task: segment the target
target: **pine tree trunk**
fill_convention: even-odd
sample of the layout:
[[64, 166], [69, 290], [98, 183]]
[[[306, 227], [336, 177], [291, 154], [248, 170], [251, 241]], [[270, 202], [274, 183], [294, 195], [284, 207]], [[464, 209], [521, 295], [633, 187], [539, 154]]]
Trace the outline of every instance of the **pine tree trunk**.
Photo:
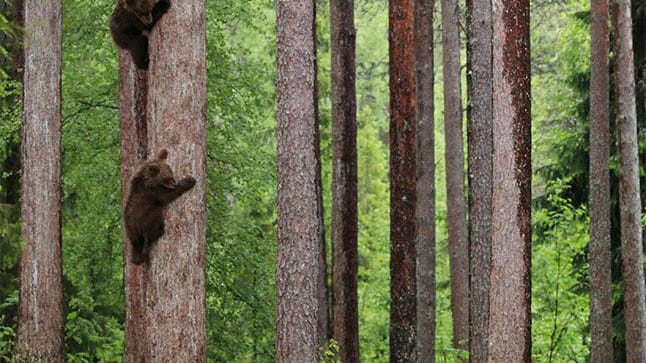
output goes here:
[[357, 144], [355, 66], [355, 42], [356, 32], [354, 26], [354, 0], [330, 0], [331, 35], [331, 64], [333, 121], [332, 128], [332, 159], [333, 166], [332, 197], [333, 301], [333, 316], [332, 337], [340, 346], [339, 358], [343, 363], [359, 362], [358, 309], [357, 284], [358, 256], [357, 244], [358, 232], [357, 197]]
[[[121, 179], [122, 205], [124, 209], [130, 189], [130, 182], [138, 167], [146, 160], [148, 152], [147, 125], [147, 72], [137, 70], [129, 52], [125, 50], [119, 50], [120, 76], [120, 86], [119, 91], [120, 99], [121, 161]], [[146, 265], [137, 265], [132, 263], [132, 243], [124, 237], [124, 264], [125, 314], [124, 362], [140, 362], [145, 361], [147, 348], [146, 337], [145, 307], [146, 297]]]
[[45, 1], [25, 0], [25, 57], [27, 61], [24, 76], [24, 115], [22, 131], [22, 193], [23, 247], [21, 259], [21, 279], [18, 326], [15, 359], [21, 362], [64, 362], [64, 336], [61, 245], [61, 186], [60, 182], [61, 98], [61, 2], [55, 0]]
[[277, 329], [276, 358], [278, 362], [318, 362], [321, 347], [326, 344], [328, 337], [328, 311], [326, 285], [319, 142], [316, 77], [315, 1], [298, 2], [278, 0], [276, 4], [277, 22], [277, 83], [278, 149], [277, 154], [278, 176], [278, 248], [276, 281], [277, 287]]
[[417, 132], [416, 138], [417, 146], [417, 180], [416, 184], [417, 196], [416, 216], [417, 220], [417, 244], [416, 248], [417, 258], [417, 362], [431, 363], [435, 362], [435, 333], [436, 317], [435, 278], [435, 174], [434, 135], [434, 95], [433, 88], [434, 84], [433, 61], [433, 0], [415, 0], [414, 7], [414, 26], [413, 30], [415, 79], [415, 92]]
[[591, 347], [591, 363], [612, 362], [613, 353], [612, 336], [612, 291], [611, 272], [610, 197], [609, 148], [610, 144], [609, 123], [609, 76], [608, 59], [609, 49], [608, 26], [608, 0], [591, 0], [591, 73], [590, 96], [590, 193], [589, 200], [590, 222], [590, 313]]
[[489, 343], [488, 330], [489, 324], [491, 252], [492, 216], [493, 160], [493, 142], [492, 125], [493, 119], [492, 76], [492, 41], [491, 0], [467, 0], [467, 84], [468, 102], [467, 106], [469, 213], [469, 269], [470, 273], [469, 330], [469, 361], [475, 363], [486, 362]]
[[615, 0], [614, 24], [616, 31], [615, 40], [616, 66], [616, 87], [617, 113], [616, 117], [618, 140], [617, 150], [620, 170], [619, 183], [619, 194], [622, 259], [622, 271], [624, 279], [624, 303], [626, 331], [626, 357], [628, 363], [646, 362], [646, 308], [644, 280], [642, 231], [641, 224], [641, 204], [639, 180], [639, 168], [636, 117], [634, 65], [632, 37], [632, 21], [630, 0]]
[[145, 321], [147, 353], [146, 362], [168, 361], [206, 363], [205, 269], [206, 206], [205, 199], [206, 177], [206, 70], [205, 1], [201, 0], [172, 1], [171, 8], [161, 19], [150, 38], [150, 68], [148, 72], [148, 92], [147, 105], [149, 154], [156, 154], [163, 148], [169, 151], [168, 161], [177, 179], [190, 175], [197, 180], [196, 185], [169, 206], [165, 215], [165, 234], [152, 248], [145, 283], [146, 316]]
[[463, 146], [460, 62], [459, 5], [457, 0], [442, 0], [442, 28], [444, 91], [445, 158], [446, 168], [448, 245], [449, 249], [451, 285], [451, 304], [453, 328], [453, 346], [457, 349], [468, 350], [469, 326], [469, 252], [464, 181], [464, 157]]
[[531, 256], [531, 148], [529, 0], [514, 2], [494, 2], [492, 10], [493, 40], [493, 166], [492, 229], [489, 340], [488, 362], [531, 362], [530, 272]]
[[416, 218], [416, 148], [416, 123], [414, 53], [413, 33], [414, 15], [414, 0], [389, 0], [389, 24], [390, 102], [390, 214], [391, 262], [390, 357], [390, 362], [412, 362], [416, 360], [416, 317], [417, 313], [416, 304], [417, 295], [416, 280], [416, 226], [418, 222]]

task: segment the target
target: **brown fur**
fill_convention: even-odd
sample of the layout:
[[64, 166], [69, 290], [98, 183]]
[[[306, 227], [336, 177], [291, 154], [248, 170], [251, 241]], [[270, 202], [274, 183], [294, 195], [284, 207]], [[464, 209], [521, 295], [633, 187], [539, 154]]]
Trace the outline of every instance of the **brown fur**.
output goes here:
[[164, 234], [164, 208], [195, 185], [195, 179], [190, 176], [183, 178], [176, 184], [171, 167], [166, 163], [168, 153], [164, 148], [155, 160], [147, 162], [140, 168], [131, 181], [131, 188], [124, 212], [124, 218], [127, 236], [133, 245], [132, 263], [139, 264], [148, 261], [149, 247]]
[[170, 0], [118, 0], [117, 4], [112, 14], [110, 21], [110, 29], [114, 42], [121, 48], [129, 50], [135, 63], [139, 69], [147, 69], [149, 61], [148, 50], [148, 35], [155, 25], [163, 15], [170, 8]]

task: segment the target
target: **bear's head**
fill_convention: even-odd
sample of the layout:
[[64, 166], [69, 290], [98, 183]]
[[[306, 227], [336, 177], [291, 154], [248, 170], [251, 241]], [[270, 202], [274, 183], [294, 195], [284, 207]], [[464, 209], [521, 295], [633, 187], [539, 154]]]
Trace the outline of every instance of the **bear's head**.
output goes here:
[[124, 4], [126, 9], [131, 12], [145, 24], [148, 25], [152, 24], [153, 20], [152, 11], [158, 0], [125, 0]]
[[146, 189], [151, 189], [162, 188], [170, 190], [174, 189], [176, 186], [176, 182], [171, 168], [166, 161], [168, 154], [167, 149], [162, 149], [159, 153], [157, 159], [146, 163], [140, 171], [144, 177]]

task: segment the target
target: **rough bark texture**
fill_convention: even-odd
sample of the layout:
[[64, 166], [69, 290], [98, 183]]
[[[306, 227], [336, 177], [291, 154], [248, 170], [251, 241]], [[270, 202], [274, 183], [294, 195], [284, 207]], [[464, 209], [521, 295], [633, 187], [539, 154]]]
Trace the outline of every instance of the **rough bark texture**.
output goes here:
[[614, 22], [616, 33], [615, 39], [616, 65], [616, 87], [617, 113], [616, 117], [618, 141], [617, 150], [620, 170], [619, 188], [620, 219], [622, 258], [622, 271], [624, 279], [624, 310], [626, 329], [626, 358], [628, 363], [646, 362], [646, 308], [644, 280], [642, 231], [640, 222], [641, 204], [639, 180], [639, 169], [635, 95], [634, 60], [633, 56], [631, 3], [626, 0], [615, 0]]
[[434, 84], [433, 63], [433, 0], [415, 0], [414, 7], [414, 30], [413, 39], [414, 43], [415, 89], [417, 140], [417, 206], [416, 214], [417, 222], [417, 345], [417, 362], [431, 363], [435, 362], [435, 327], [436, 323], [435, 274], [435, 185], [434, 176], [435, 172], [434, 137], [434, 95], [433, 88]]
[[56, 0], [43, 1], [27, 0], [25, 4], [25, 51], [26, 67], [24, 75], [24, 116], [22, 130], [22, 191], [23, 247], [21, 259], [21, 278], [18, 327], [15, 357], [17, 361], [36, 362], [64, 362], [64, 349], [61, 242], [60, 130], [61, 126], [61, 2]]
[[529, 0], [513, 2], [494, 1], [492, 9], [493, 44], [493, 138], [494, 144], [492, 214], [491, 276], [489, 316], [489, 341], [488, 362], [531, 362], [530, 273], [531, 253], [531, 149], [529, 7]]
[[332, 122], [332, 157], [333, 169], [332, 192], [333, 198], [332, 207], [333, 291], [333, 314], [332, 337], [340, 346], [339, 358], [345, 363], [359, 362], [358, 309], [357, 286], [358, 254], [357, 245], [358, 231], [357, 198], [357, 144], [355, 66], [355, 44], [356, 32], [354, 26], [354, 0], [330, 0], [331, 35]]
[[416, 132], [414, 46], [413, 40], [414, 0], [390, 0], [389, 5], [389, 34], [390, 92], [390, 215], [391, 261], [390, 362], [413, 362], [416, 358], [416, 301], [417, 297], [416, 278], [416, 199]]
[[493, 180], [492, 161], [493, 155], [492, 114], [492, 45], [491, 0], [467, 0], [467, 84], [468, 102], [467, 107], [469, 210], [469, 270], [470, 274], [469, 297], [469, 356], [470, 362], [478, 363], [486, 361], [488, 355], [489, 297], [491, 258], [491, 236], [492, 230], [491, 211]]
[[276, 358], [278, 362], [318, 362], [320, 349], [327, 341], [327, 302], [324, 298], [326, 289], [325, 276], [325, 257], [320, 246], [324, 244], [319, 152], [318, 118], [316, 100], [315, 2], [311, 1], [296, 2], [280, 0], [276, 2], [277, 22], [277, 66], [278, 152], [278, 225], [277, 288], [277, 329]]
[[[128, 51], [119, 50], [120, 84], [121, 162], [121, 179], [122, 205], [124, 209], [129, 192], [130, 182], [139, 165], [145, 161], [147, 156], [147, 119], [146, 115], [147, 93], [147, 72], [137, 70]], [[146, 281], [145, 274], [147, 269], [145, 264], [139, 265], [132, 264], [132, 243], [124, 236], [124, 276], [126, 313], [125, 317], [124, 362], [140, 362], [145, 361], [147, 351], [145, 321]]]
[[145, 284], [146, 313], [145, 322], [147, 351], [146, 362], [206, 362], [205, 284], [206, 184], [206, 98], [205, 0], [200, 0], [173, 1], [171, 7], [158, 23], [150, 38], [150, 67], [148, 71], [148, 96], [147, 103], [148, 125], [148, 144], [151, 155], [164, 148], [169, 149], [168, 161], [178, 179], [191, 174], [197, 181], [195, 187], [170, 205], [165, 214], [165, 235], [152, 247]]
[[456, 349], [468, 350], [469, 326], [469, 252], [464, 181], [464, 157], [463, 146], [460, 62], [459, 5], [458, 0], [442, 0], [442, 34], [443, 56], [444, 104], [445, 147], [447, 202], [448, 243], [450, 260], [451, 302], [453, 329], [453, 344]]
[[590, 222], [590, 307], [591, 351], [591, 363], [612, 362], [613, 353], [612, 338], [612, 291], [611, 272], [610, 197], [609, 148], [610, 144], [609, 123], [609, 73], [608, 0], [591, 0], [591, 71], [590, 94], [590, 191], [589, 200]]

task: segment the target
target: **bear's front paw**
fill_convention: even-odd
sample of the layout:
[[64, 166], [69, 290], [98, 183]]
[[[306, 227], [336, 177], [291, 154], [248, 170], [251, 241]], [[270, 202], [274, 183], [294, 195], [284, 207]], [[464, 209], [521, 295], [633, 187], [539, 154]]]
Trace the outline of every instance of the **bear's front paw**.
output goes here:
[[196, 179], [191, 176], [190, 176], [181, 180], [179, 183], [182, 188], [190, 189], [191, 188], [196, 184]]
[[159, 15], [161, 15], [168, 11], [171, 5], [170, 0], [161, 0], [156, 3], [154, 7], [153, 12]]

